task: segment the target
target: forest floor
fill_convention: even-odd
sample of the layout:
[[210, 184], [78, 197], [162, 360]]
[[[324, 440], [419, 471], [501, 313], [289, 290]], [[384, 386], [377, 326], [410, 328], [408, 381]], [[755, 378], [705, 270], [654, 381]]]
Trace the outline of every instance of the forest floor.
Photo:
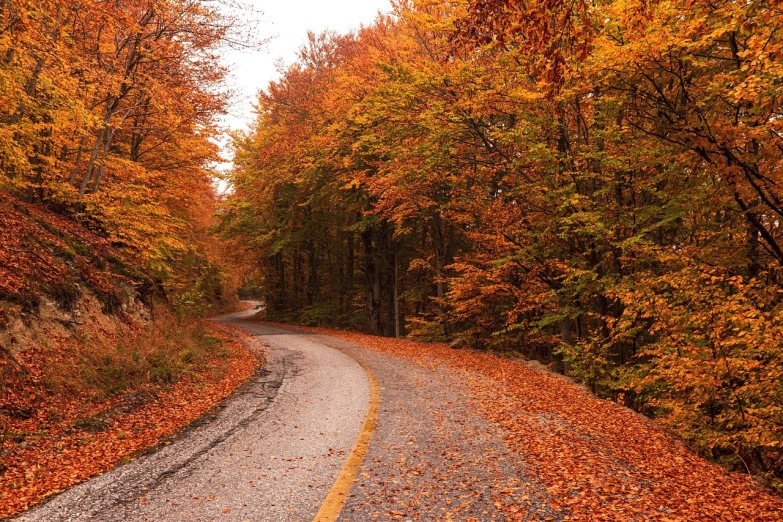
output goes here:
[[253, 374], [261, 363], [260, 354], [254, 347], [252, 338], [242, 329], [210, 323], [204, 326], [210, 336], [220, 341], [219, 349], [213, 350], [210, 358], [198, 370], [183, 374], [174, 384], [153, 384], [102, 400], [88, 400], [72, 394], [55, 398], [53, 404], [41, 404], [27, 416], [7, 418], [2, 427], [2, 472], [0, 476], [0, 519], [19, 513], [45, 498], [75, 485], [131, 459], [158, 444], [170, 444], [172, 436], [199, 418], [222, 401]]

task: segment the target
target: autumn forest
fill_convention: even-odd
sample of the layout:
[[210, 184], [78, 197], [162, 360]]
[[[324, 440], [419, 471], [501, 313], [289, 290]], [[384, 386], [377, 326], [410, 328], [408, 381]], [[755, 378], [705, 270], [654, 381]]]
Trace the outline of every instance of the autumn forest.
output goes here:
[[464, 339], [471, 348], [508, 351], [549, 362], [603, 394], [658, 419], [709, 456], [728, 465], [780, 477], [783, 472], [783, 265], [783, 113], [783, 10], [775, 1], [533, 1], [478, 0], [471, 2], [402, 2], [397, 14], [351, 35], [313, 35], [297, 62], [260, 97], [253, 132], [237, 139], [236, 168], [229, 177], [235, 190], [225, 203], [223, 230], [251, 249], [260, 264], [270, 315], [285, 320], [359, 328], [385, 336], [404, 335], [422, 339]]
[[[651, 417], [701, 455], [783, 492], [783, 20], [783, 6], [776, 1], [690, 0], [398, 0], [391, 13], [350, 34], [310, 34], [297, 59], [260, 93], [250, 131], [232, 134], [233, 168], [218, 174], [220, 119], [231, 105], [220, 49], [248, 44], [237, 32], [241, 24], [211, 3], [196, 0], [0, 0], [0, 303], [0, 331], [11, 328], [13, 316], [36, 311], [45, 295], [67, 308], [89, 293], [103, 313], [135, 315], [138, 323], [161, 321], [186, 333], [198, 347], [211, 337], [196, 322], [240, 296], [263, 300], [268, 320], [432, 342], [538, 361], [586, 385], [592, 393]], [[36, 357], [4, 349], [0, 355], [11, 380], [35, 379]], [[134, 287], [139, 308], [159, 310], [147, 317], [123, 304]], [[158, 355], [152, 354], [143, 375], [159, 375]], [[184, 372], [190, 361], [164, 367], [164, 371]]]

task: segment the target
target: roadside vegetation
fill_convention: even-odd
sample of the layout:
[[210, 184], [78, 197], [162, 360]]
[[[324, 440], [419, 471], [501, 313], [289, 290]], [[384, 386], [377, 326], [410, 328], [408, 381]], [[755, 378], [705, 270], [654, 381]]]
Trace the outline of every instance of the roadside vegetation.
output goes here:
[[194, 323], [185, 327], [157, 324], [171, 329], [164, 335], [150, 329], [130, 334], [125, 341], [112, 345], [90, 343], [71, 346], [60, 345], [57, 350], [28, 354], [30, 361], [24, 360], [25, 375], [6, 370], [0, 389], [4, 406], [0, 438], [3, 457], [0, 472], [0, 518], [17, 514], [46, 498], [138, 456], [153, 446], [169, 439], [224, 400], [253, 374], [262, 362], [260, 347], [242, 330], [215, 325]]

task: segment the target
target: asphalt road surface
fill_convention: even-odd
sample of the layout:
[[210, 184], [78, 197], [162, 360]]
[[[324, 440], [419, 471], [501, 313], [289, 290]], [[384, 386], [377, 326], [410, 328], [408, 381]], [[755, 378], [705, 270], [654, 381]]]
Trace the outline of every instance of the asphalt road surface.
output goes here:
[[[311, 521], [318, 514], [320, 520], [506, 520], [509, 515], [501, 507], [521, 503], [532, 508], [530, 517], [558, 519], [560, 514], [548, 512], [546, 496], [521, 457], [508, 451], [496, 429], [471, 412], [459, 375], [447, 370], [429, 370], [403, 359], [394, 358], [339, 340], [248, 320], [254, 312], [244, 312], [219, 319], [248, 330], [268, 348], [266, 367], [227, 401], [216, 415], [184, 434], [173, 443], [74, 488], [19, 517], [23, 521]], [[349, 493], [341, 497], [337, 491], [341, 482]], [[374, 397], [378, 423], [371, 421]], [[358, 451], [361, 440], [370, 441], [367, 449]], [[358, 466], [351, 474], [351, 461]]]

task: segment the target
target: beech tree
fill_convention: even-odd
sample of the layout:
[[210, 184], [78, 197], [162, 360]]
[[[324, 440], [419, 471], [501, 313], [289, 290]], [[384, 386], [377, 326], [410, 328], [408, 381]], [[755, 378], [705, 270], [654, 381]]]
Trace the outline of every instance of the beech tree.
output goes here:
[[5, 0], [0, 6], [0, 188], [32, 202], [42, 203], [70, 215], [109, 237], [115, 245], [135, 252], [157, 280], [177, 288], [177, 266], [197, 244], [204, 246], [200, 222], [216, 205], [212, 167], [220, 159], [214, 139], [219, 135], [218, 122], [231, 100], [225, 87], [226, 71], [217, 58], [222, 48], [233, 44], [238, 23], [217, 5], [194, 0], [123, 0], [110, 2], [43, 0]]

